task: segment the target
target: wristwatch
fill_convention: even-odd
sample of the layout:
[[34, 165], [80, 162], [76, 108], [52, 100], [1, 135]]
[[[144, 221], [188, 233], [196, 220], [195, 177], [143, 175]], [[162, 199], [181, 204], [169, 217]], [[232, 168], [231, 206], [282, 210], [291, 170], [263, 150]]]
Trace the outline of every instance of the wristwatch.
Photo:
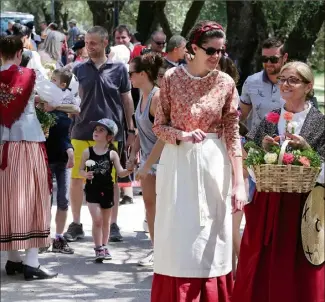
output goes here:
[[136, 134], [136, 131], [134, 130], [128, 130], [128, 134]]

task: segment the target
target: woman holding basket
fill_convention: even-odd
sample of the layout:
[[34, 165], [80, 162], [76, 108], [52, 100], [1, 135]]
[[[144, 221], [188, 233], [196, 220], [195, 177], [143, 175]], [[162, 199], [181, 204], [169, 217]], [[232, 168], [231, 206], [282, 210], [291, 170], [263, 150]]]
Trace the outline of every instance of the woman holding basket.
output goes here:
[[[301, 231], [302, 219], [306, 219], [306, 201], [309, 194], [297, 193], [256, 192], [253, 201], [245, 207], [246, 225], [242, 241], [233, 298], [232, 302], [310, 302], [324, 302], [324, 256], [323, 251], [316, 251], [315, 245], [310, 245], [307, 249], [302, 240]], [[324, 159], [325, 155], [325, 120], [323, 114], [310, 105], [308, 101], [312, 95], [314, 79], [312, 71], [304, 62], [292, 62], [285, 65], [280, 72], [279, 81], [281, 94], [286, 102], [284, 107], [273, 111], [272, 114], [277, 114], [279, 118], [277, 124], [271, 123], [267, 117], [263, 120], [258, 128], [252, 130], [248, 135], [257, 145], [267, 150], [273, 145], [278, 145], [277, 137], [282, 141], [289, 138], [289, 145], [294, 149], [306, 149], [310, 147], [314, 150]], [[319, 212], [320, 219], [316, 223], [315, 232], [324, 232], [324, 216]], [[286, 129], [288, 115], [294, 125], [294, 131], [288, 133]], [[313, 253], [323, 256], [313, 259]], [[318, 178], [317, 182], [324, 182]]]

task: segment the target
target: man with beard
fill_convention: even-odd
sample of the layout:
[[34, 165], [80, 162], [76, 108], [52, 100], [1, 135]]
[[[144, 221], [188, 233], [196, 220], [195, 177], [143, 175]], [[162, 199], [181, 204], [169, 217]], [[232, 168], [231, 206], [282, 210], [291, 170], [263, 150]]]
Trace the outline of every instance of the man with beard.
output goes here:
[[[131, 86], [127, 69], [123, 63], [113, 63], [105, 56], [105, 50], [108, 45], [108, 34], [107, 30], [100, 26], [95, 26], [89, 29], [85, 37], [85, 45], [90, 59], [76, 66], [73, 70], [79, 81], [79, 91], [81, 99], [80, 114], [74, 117], [71, 134], [72, 144], [74, 148], [75, 162], [76, 163], [72, 170], [72, 177], [70, 191], [73, 220], [64, 236], [69, 241], [75, 241], [84, 237], [84, 233], [80, 219], [80, 214], [83, 197], [83, 179], [79, 174], [79, 166], [82, 154], [84, 150], [94, 145], [92, 129], [89, 125], [90, 121], [95, 121], [104, 118], [112, 119], [117, 125], [119, 130], [115, 138], [116, 143], [115, 146], [120, 156], [125, 147], [129, 147], [133, 143], [135, 136], [134, 126], [132, 116], [134, 112], [134, 107], [131, 95]], [[114, 170], [113, 178], [115, 181], [114, 194], [115, 204], [113, 208], [111, 220], [111, 241], [122, 241], [122, 237], [116, 222], [119, 202], [119, 192], [116, 174]], [[124, 146], [124, 133], [125, 123], [126, 121], [128, 135], [126, 146]]]
[[248, 126], [249, 130], [257, 127], [266, 114], [274, 109], [279, 108], [285, 103], [280, 96], [280, 91], [277, 82], [277, 78], [282, 67], [287, 61], [288, 55], [285, 51], [283, 42], [276, 38], [269, 38], [262, 43], [262, 60], [264, 69], [263, 70], [248, 77], [243, 85], [242, 92], [240, 99], [241, 119], [244, 122], [248, 117]]

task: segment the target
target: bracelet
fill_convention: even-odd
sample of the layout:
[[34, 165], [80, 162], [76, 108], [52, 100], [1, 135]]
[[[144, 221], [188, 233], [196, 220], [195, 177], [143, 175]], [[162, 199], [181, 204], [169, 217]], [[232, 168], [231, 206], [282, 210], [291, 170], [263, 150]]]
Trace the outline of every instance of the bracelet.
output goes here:
[[137, 132], [134, 130], [128, 130], [128, 134], [135, 134]]

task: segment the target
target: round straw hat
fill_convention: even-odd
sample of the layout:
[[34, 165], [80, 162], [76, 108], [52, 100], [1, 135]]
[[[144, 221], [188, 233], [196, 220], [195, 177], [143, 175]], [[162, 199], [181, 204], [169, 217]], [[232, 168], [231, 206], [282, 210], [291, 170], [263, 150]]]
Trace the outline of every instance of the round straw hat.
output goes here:
[[324, 229], [325, 225], [324, 216], [324, 196], [325, 188], [321, 186], [316, 186], [310, 193], [307, 199], [303, 210], [301, 224], [302, 245], [306, 257], [309, 262], [314, 265], [321, 265], [324, 261]]

